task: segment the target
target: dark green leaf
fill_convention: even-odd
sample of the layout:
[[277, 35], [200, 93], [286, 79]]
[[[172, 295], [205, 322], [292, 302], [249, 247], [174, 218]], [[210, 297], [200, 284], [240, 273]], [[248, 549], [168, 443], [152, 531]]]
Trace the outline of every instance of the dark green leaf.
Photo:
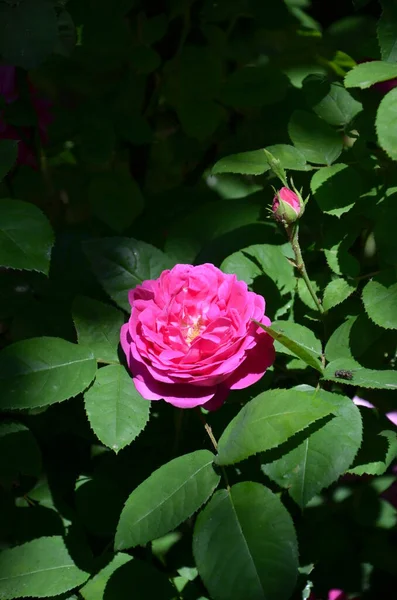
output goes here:
[[229, 423], [219, 440], [218, 447], [218, 454], [216, 462], [221, 465], [231, 464], [242, 461], [250, 456], [278, 446], [319, 419], [333, 413], [333, 407], [321, 398], [302, 391], [274, 389], [264, 392], [246, 404], [236, 417]]
[[161, 251], [147, 243], [129, 238], [113, 237], [87, 241], [84, 245], [84, 250], [91, 264], [94, 273], [105, 290], [114, 301], [123, 309], [129, 311], [128, 291], [134, 288], [144, 280], [155, 279], [160, 275], [162, 271], [173, 266], [172, 261]]
[[144, 201], [139, 187], [135, 181], [127, 174], [113, 172], [115, 173], [106, 173], [96, 174], [91, 180], [88, 193], [90, 202], [95, 215], [115, 231], [121, 233], [130, 226], [142, 211], [144, 206]]
[[59, 535], [52, 537], [43, 537], [13, 548], [2, 551], [0, 555], [0, 576], [1, 596], [3, 600], [9, 600], [26, 596], [41, 597], [55, 596], [79, 586], [88, 579], [89, 574], [78, 568], [70, 556], [63, 540]]
[[362, 109], [361, 103], [354, 99], [341, 83], [337, 82], [329, 83], [327, 78], [319, 76], [311, 76], [304, 81], [303, 91], [310, 106], [318, 116], [331, 125], [336, 126], [347, 126], [352, 120]]
[[298, 559], [297, 542], [292, 519], [277, 496], [260, 484], [252, 482], [243, 482], [234, 486], [229, 490], [219, 490], [199, 516], [196, 522], [193, 540], [193, 551], [199, 573], [214, 600], [246, 600], [250, 599], [263, 600], [287, 600], [293, 591], [297, 577]]
[[1, 199], [0, 204], [0, 265], [16, 269], [36, 270], [48, 274], [52, 247], [54, 239], [53, 232], [49, 223], [41, 211], [32, 204], [12, 199]]
[[148, 563], [140, 560], [132, 560], [118, 568], [110, 577], [103, 596], [104, 600], [145, 600], [151, 599], [166, 600], [174, 600], [176, 596], [176, 591], [165, 574]]
[[350, 166], [339, 163], [331, 166], [320, 168], [313, 176], [311, 182], [311, 189], [319, 206], [323, 212], [339, 217], [350, 210], [358, 200], [361, 192], [361, 178], [358, 172]]
[[377, 32], [378, 40], [380, 48], [382, 60], [392, 63], [396, 63], [397, 59], [397, 8], [394, 0], [382, 0], [381, 2], [383, 9], [382, 15], [378, 23]]
[[25, 425], [15, 422], [5, 422], [0, 425], [0, 481], [4, 484], [10, 485], [13, 481], [17, 481], [20, 475], [24, 475], [38, 477], [41, 470], [41, 454], [40, 449], [34, 437], [31, 432]]
[[[383, 149], [393, 160], [397, 160], [397, 89], [393, 89], [385, 95], [380, 104], [377, 112], [376, 121], [376, 127], [379, 144]], [[397, 71], [397, 65], [388, 65], [394, 67]]]
[[123, 366], [119, 365], [109, 365], [99, 370], [94, 384], [85, 394], [85, 406], [90, 425], [101, 442], [116, 452], [132, 442], [141, 432], [147, 424], [149, 417], [150, 402], [144, 399], [136, 390], [131, 378]]
[[43, 337], [17, 342], [7, 347], [0, 352], [0, 379], [2, 390], [0, 401], [1, 408], [9, 408], [18, 409], [45, 406], [62, 401], [75, 396], [85, 390], [96, 375], [96, 362], [90, 349], [57, 338]]
[[36, 68], [50, 55], [57, 41], [58, 29], [56, 14], [53, 5], [45, 0], [29, 0], [16, 3], [12, 2], [0, 4], [0, 53], [8, 63], [28, 69]]
[[379, 326], [388, 329], [397, 329], [397, 289], [396, 274], [394, 270], [390, 270], [383, 273], [367, 283], [363, 291], [362, 297], [365, 309], [369, 317]]
[[289, 135], [294, 145], [305, 157], [308, 162], [330, 165], [338, 158], [342, 151], [342, 138], [341, 134], [334, 130], [326, 123], [315, 115], [305, 111], [296, 110], [292, 115], [288, 125], [288, 129]]
[[214, 455], [207, 450], [200, 450], [177, 458], [162, 466], [131, 493], [123, 509], [117, 529], [115, 543], [116, 549], [124, 549], [144, 544], [171, 531], [188, 518], [204, 504], [213, 493], [219, 482], [220, 478], [215, 472], [213, 466]]
[[389, 80], [397, 77], [397, 65], [380, 61], [370, 61], [358, 65], [349, 71], [345, 77], [344, 82], [346, 87], [359, 87], [363, 89], [371, 87], [375, 83]]
[[127, 554], [123, 553], [117, 553], [114, 557], [112, 561], [84, 585], [79, 591], [84, 600], [103, 600], [106, 587], [110, 576], [121, 566], [133, 560], [133, 558]]
[[222, 90], [221, 99], [227, 104], [234, 107], [260, 107], [278, 102], [285, 97], [288, 86], [288, 79], [279, 71], [266, 67], [260, 67], [248, 66], [233, 72], [226, 81]]
[[82, 296], [77, 296], [74, 301], [73, 306], [73, 320], [76, 327], [79, 343], [90, 348], [98, 361], [108, 363], [119, 362], [118, 355], [118, 347], [120, 340], [120, 329], [124, 322], [124, 314], [113, 306]]
[[264, 472], [281, 486], [287, 488], [290, 495], [302, 508], [320, 491], [338, 479], [351, 465], [361, 444], [362, 436], [362, 425], [359, 410], [348, 397], [331, 394], [322, 390], [318, 391], [312, 390], [310, 393], [319, 397], [332, 406], [335, 417], [321, 428], [310, 435], [297, 447], [281, 458], [269, 464], [263, 466]]

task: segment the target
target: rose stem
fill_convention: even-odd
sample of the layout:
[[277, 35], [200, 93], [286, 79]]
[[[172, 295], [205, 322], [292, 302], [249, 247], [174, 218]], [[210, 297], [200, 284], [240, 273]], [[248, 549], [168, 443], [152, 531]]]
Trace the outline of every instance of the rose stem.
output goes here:
[[[217, 441], [212, 431], [212, 429], [205, 419], [205, 417], [201, 411], [200, 407], [196, 407], [196, 411], [200, 419], [204, 426], [204, 428], [210, 439], [212, 444], [214, 447], [215, 451], [217, 451], [218, 445]], [[225, 468], [222, 466], [220, 466], [225, 482], [228, 491], [230, 487], [228, 480], [227, 474]]]
[[314, 290], [306, 270], [305, 264], [303, 259], [299, 242], [299, 238], [298, 233], [299, 229], [298, 224], [290, 226], [286, 225], [286, 231], [293, 250], [295, 255], [295, 265], [304, 280], [310, 294], [317, 307], [321, 314], [324, 314], [324, 309]]

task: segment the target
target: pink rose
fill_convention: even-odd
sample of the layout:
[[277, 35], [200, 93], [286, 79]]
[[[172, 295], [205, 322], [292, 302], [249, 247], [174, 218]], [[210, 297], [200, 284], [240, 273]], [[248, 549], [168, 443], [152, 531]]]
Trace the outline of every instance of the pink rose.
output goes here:
[[277, 193], [273, 200], [272, 208], [273, 214], [276, 220], [285, 222], [289, 224], [294, 222], [302, 215], [304, 208], [301, 198], [293, 191], [286, 187], [282, 187]]
[[235, 275], [225, 274], [212, 264], [205, 264], [197, 266], [179, 264], [170, 270], [164, 271], [157, 280], [147, 280], [129, 292], [129, 300], [132, 308], [130, 319], [121, 329], [121, 343], [137, 390], [147, 400], [162, 400], [181, 408], [190, 408], [201, 405], [210, 410], [219, 408], [231, 389], [242, 389], [258, 381], [273, 362], [275, 355], [272, 338], [252, 321], [253, 319], [269, 326], [271, 321], [264, 315], [265, 301], [261, 296], [249, 291], [245, 283], [237, 280]]

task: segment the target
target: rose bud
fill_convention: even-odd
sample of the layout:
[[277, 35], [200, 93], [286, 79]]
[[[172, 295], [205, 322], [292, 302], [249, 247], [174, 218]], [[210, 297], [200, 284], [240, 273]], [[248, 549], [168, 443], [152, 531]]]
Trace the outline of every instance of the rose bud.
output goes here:
[[275, 356], [273, 340], [255, 321], [270, 326], [270, 320], [265, 314], [265, 301], [263, 297], [248, 290], [246, 282], [237, 280], [235, 275], [224, 273], [212, 264], [197, 265], [178, 264], [170, 270], [164, 270], [158, 279], [145, 281], [129, 292], [131, 314], [128, 322], [121, 329], [121, 343], [136, 389], [145, 399], [153, 401], [162, 399], [178, 408], [192, 408], [200, 405], [209, 410], [215, 410], [222, 405], [230, 390], [246, 388], [259, 380], [273, 363]]
[[275, 219], [283, 223], [292, 224], [304, 213], [304, 205], [300, 195], [286, 187], [282, 187], [276, 194], [273, 200], [272, 211]]

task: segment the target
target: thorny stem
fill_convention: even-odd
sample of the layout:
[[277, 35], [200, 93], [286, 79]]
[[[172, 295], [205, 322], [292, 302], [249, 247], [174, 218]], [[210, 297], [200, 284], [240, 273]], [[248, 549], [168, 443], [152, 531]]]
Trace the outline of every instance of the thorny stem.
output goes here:
[[303, 259], [299, 242], [298, 231], [298, 225], [296, 224], [291, 226], [286, 225], [286, 230], [293, 250], [295, 255], [295, 265], [304, 280], [310, 294], [317, 307], [321, 314], [325, 313], [324, 309], [314, 290], [306, 270], [305, 264]]
[[[210, 426], [207, 422], [204, 415], [201, 411], [200, 407], [196, 407], [196, 411], [200, 419], [204, 426], [204, 428], [211, 441], [216, 453], [218, 448], [218, 444]], [[226, 484], [227, 490], [230, 490], [230, 486], [225, 468], [222, 465], [221, 468], [222, 474]]]

